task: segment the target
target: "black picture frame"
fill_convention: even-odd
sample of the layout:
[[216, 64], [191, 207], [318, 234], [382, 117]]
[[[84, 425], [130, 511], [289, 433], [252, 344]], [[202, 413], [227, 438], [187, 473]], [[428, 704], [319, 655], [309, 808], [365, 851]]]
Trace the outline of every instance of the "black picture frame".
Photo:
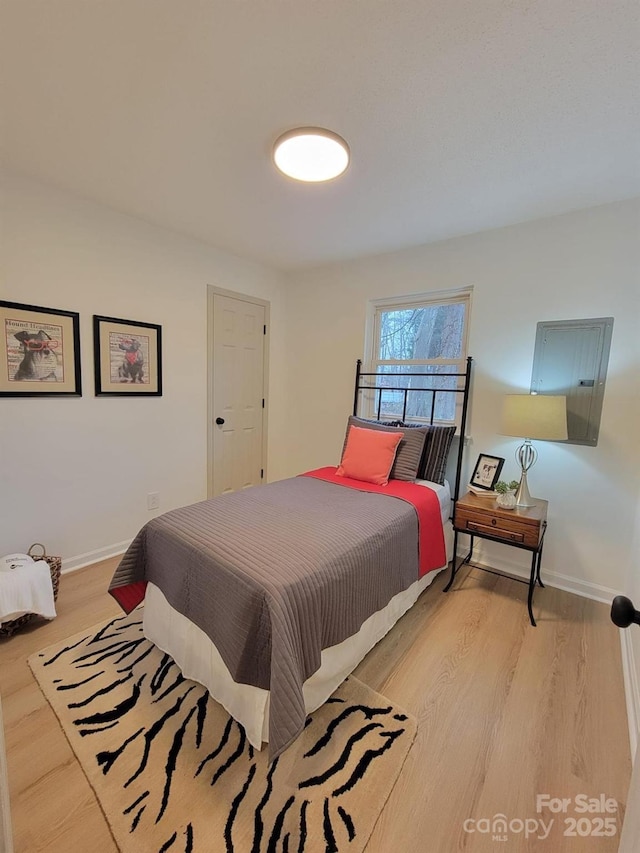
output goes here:
[[500, 473], [505, 462], [505, 458], [484, 454], [480, 454], [473, 472], [470, 483], [474, 487], [491, 491], [494, 487], [499, 478]]
[[162, 327], [157, 324], [98, 315], [93, 315], [94, 351], [95, 396], [141, 397], [162, 396]]
[[0, 397], [53, 397], [82, 395], [80, 353], [79, 313], [75, 312], [8, 301], [0, 300]]

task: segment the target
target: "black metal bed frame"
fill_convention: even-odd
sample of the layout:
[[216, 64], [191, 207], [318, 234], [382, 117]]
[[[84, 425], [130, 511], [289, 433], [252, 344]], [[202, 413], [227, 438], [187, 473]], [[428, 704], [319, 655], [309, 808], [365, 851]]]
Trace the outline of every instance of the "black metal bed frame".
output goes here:
[[[380, 420], [383, 391], [404, 392], [402, 420], [406, 418], [407, 398], [409, 392], [427, 392], [432, 393], [431, 409], [429, 423], [433, 424], [436, 400], [438, 394], [463, 394], [459, 444], [456, 463], [456, 474], [452, 498], [455, 502], [459, 498], [460, 482], [464, 449], [464, 441], [470, 389], [471, 370], [473, 359], [469, 356], [466, 360], [466, 369], [464, 373], [416, 373], [406, 374], [400, 373], [362, 372], [362, 360], [357, 359], [354, 394], [353, 415], [357, 416], [358, 405], [361, 391], [378, 391], [377, 415], [376, 420]], [[462, 387], [447, 389], [431, 387], [421, 388], [389, 386], [380, 384], [362, 384], [361, 379], [365, 377], [378, 377], [401, 376], [424, 377], [436, 380], [446, 377], [464, 378]]]

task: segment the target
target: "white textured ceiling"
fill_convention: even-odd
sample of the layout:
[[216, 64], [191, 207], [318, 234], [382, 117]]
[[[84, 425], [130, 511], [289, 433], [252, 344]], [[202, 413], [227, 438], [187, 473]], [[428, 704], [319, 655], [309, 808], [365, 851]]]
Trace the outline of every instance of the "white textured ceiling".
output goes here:
[[[285, 269], [397, 249], [640, 194], [639, 35], [637, 0], [3, 0], [0, 53], [2, 81], [3, 153], [6, 166], [225, 249]], [[271, 142], [286, 129], [301, 125], [327, 126], [348, 139], [353, 164], [341, 179], [325, 185], [302, 185], [277, 175], [270, 161]]]

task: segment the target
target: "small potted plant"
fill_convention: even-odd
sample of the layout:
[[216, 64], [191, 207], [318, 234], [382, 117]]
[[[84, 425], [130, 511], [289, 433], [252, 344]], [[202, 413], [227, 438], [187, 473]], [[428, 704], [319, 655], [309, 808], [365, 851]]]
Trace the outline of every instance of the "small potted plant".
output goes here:
[[519, 482], [514, 480], [508, 482], [501, 480], [495, 484], [494, 489], [498, 494], [496, 500], [497, 504], [502, 508], [509, 509], [515, 508], [516, 504], [515, 493], [519, 485]]

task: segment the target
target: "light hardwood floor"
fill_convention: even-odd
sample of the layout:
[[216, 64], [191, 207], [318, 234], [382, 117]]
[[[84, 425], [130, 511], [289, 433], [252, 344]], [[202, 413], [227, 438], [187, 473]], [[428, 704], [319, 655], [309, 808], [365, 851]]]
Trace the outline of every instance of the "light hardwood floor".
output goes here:
[[[383, 641], [359, 665], [356, 676], [418, 717], [418, 734], [400, 777], [371, 838], [367, 853], [448, 853], [470, 851], [607, 853], [616, 849], [631, 774], [618, 630], [609, 621], [607, 606], [549, 588], [537, 590], [534, 605], [538, 628], [528, 623], [525, 585], [473, 569], [463, 569], [451, 593], [441, 594], [445, 578], [441, 575]], [[62, 577], [56, 621], [31, 625], [9, 640], [0, 640], [0, 690], [3, 702], [15, 853], [115, 853], [116, 848], [93, 794], [26, 662], [30, 654], [117, 614], [118, 607], [105, 591], [117, 560], [111, 560]], [[619, 803], [616, 837], [565, 837], [565, 818], [598, 816], [576, 814], [573, 803], [565, 814], [536, 813], [536, 794], [572, 799], [578, 794], [612, 797]], [[549, 838], [524, 837], [517, 822], [504, 843], [476, 830], [485, 826], [464, 822], [492, 818], [499, 813], [511, 821], [555, 818]]]

